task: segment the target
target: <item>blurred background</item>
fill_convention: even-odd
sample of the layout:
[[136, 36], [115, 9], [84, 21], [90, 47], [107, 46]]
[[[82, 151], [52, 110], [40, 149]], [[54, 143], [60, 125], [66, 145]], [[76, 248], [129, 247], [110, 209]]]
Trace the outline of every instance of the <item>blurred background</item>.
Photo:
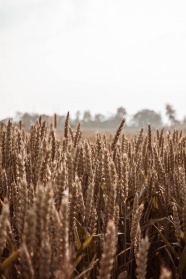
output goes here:
[[139, 0], [128, 1], [118, 0], [33, 0], [0, 0], [0, 119], [12, 118], [16, 119], [32, 117], [29, 123], [40, 113], [49, 117], [55, 113], [64, 118], [68, 110], [74, 122], [82, 120], [87, 127], [92, 123], [102, 123], [106, 125], [106, 121], [126, 117], [128, 126], [136, 126], [157, 120], [155, 126], [160, 126], [164, 123], [171, 125], [177, 123], [186, 123], [186, 117], [185, 105], [186, 93], [186, 1], [176, 0]]

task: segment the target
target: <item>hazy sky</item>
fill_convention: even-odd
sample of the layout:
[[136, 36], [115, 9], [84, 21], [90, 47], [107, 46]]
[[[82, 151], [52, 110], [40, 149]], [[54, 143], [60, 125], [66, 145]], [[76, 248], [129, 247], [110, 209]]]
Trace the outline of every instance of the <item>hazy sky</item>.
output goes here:
[[124, 106], [130, 115], [145, 107], [164, 113], [165, 104], [168, 102], [173, 105], [177, 112], [178, 117], [182, 118], [186, 113], [185, 105], [186, 93], [186, 1], [176, 0], [64, 0], [0, 0], [0, 118], [14, 115], [16, 111], [27, 112], [47, 113], [51, 114], [55, 112], [63, 114], [69, 110], [73, 115], [75, 111], [90, 109], [92, 113], [100, 112], [104, 114], [115, 111], [118, 106]]

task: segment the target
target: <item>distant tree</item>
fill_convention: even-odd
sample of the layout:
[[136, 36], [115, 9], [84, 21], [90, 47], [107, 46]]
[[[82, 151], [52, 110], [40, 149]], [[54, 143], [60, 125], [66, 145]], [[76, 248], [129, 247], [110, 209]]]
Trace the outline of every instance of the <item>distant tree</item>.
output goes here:
[[92, 120], [92, 117], [90, 111], [84, 111], [83, 120], [84, 122], [88, 122]]
[[80, 117], [81, 113], [79, 110], [75, 113], [76, 118], [75, 116], [75, 121], [78, 122], [80, 121]]
[[174, 125], [178, 123], [178, 121], [176, 119], [176, 111], [172, 108], [174, 107], [169, 104], [166, 104], [166, 108], [165, 106], [166, 110], [166, 115], [167, 115], [171, 125]]
[[116, 114], [116, 118], [122, 119], [126, 117], [127, 113], [125, 108], [123, 107], [119, 107], [117, 110]]
[[99, 113], [100, 114], [95, 114], [94, 120], [96, 121], [94, 122], [102, 122], [104, 119], [104, 115]]
[[186, 116], [184, 116], [182, 123], [184, 125], [186, 125]]
[[158, 127], [162, 125], [162, 121], [161, 116], [160, 114], [155, 112], [155, 111], [147, 109], [146, 109], [138, 111], [133, 117], [132, 120], [133, 125], [137, 127], [141, 127], [150, 124], [154, 127]]
[[57, 121], [58, 123], [57, 128], [58, 126], [58, 130], [62, 130], [64, 127], [66, 116], [64, 115], [58, 115], [58, 121]]
[[29, 113], [24, 113], [21, 118], [23, 126], [26, 128], [24, 129], [29, 129], [30, 125], [31, 125], [32, 117]]

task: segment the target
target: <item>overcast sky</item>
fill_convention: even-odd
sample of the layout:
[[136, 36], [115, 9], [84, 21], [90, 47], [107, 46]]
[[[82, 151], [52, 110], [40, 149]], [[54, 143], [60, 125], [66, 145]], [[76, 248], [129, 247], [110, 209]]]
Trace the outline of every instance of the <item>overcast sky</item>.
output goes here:
[[182, 119], [186, 112], [186, 0], [61, 0], [60, 0], [0, 0], [0, 118], [11, 116], [17, 111], [54, 114], [52, 113], [65, 114], [68, 110], [73, 115], [76, 110], [84, 111], [88, 109], [93, 113], [100, 112], [104, 114], [115, 112], [117, 107], [124, 106], [130, 115], [144, 108], [153, 109], [164, 114], [166, 102], [172, 104], [176, 110], [178, 118]]

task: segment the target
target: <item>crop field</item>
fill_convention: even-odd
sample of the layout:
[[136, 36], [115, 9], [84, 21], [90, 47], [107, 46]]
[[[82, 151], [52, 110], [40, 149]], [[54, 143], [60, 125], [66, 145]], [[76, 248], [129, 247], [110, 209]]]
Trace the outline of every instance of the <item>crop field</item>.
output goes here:
[[25, 132], [21, 122], [17, 124], [11, 123], [1, 124], [0, 131], [0, 279], [68, 279], [72, 278], [113, 279], [139, 279], [152, 278], [169, 279], [186, 278], [186, 137], [182, 131], [175, 130], [165, 133], [163, 128], [153, 133], [149, 124], [146, 131], [142, 127], [136, 136], [128, 138], [125, 132], [125, 120], [118, 124], [118, 128], [112, 136], [96, 133], [94, 139], [82, 135], [80, 124], [73, 131], [69, 123], [69, 114], [67, 114], [63, 136], [58, 139], [55, 131], [56, 123], [52, 126], [48, 127], [47, 123], [40, 117], [36, 123], [32, 125], [29, 132]]

